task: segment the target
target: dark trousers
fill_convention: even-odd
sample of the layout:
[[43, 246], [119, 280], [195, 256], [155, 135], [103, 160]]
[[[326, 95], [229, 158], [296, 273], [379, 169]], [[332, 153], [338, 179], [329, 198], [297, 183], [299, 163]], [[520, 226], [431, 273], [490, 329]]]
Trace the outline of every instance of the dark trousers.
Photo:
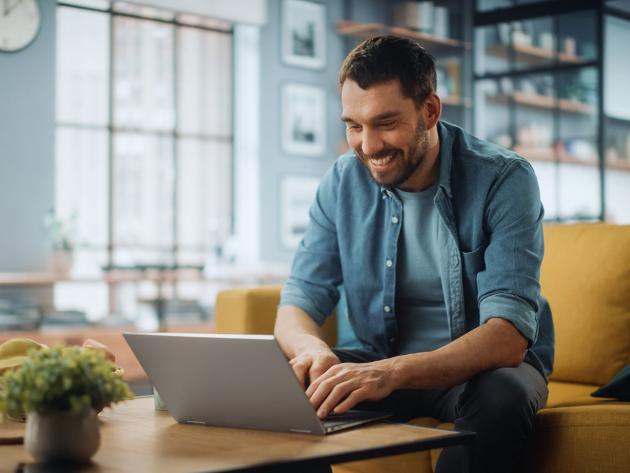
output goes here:
[[[512, 472], [518, 469], [526, 442], [532, 430], [535, 415], [546, 403], [548, 392], [546, 380], [536, 368], [525, 362], [515, 368], [504, 368], [480, 373], [465, 383], [446, 389], [418, 390], [398, 390], [381, 401], [361, 403], [357, 408], [387, 411], [394, 413], [394, 420], [405, 421], [422, 416], [433, 417], [444, 422], [453, 422], [456, 430], [471, 431], [477, 433], [475, 456], [476, 461], [469, 471], [476, 473]], [[465, 447], [451, 447], [443, 450], [437, 465], [436, 473], [458, 473], [464, 470], [466, 455]], [[334, 349], [341, 362], [352, 362], [357, 363], [375, 361], [370, 355], [362, 352]]]

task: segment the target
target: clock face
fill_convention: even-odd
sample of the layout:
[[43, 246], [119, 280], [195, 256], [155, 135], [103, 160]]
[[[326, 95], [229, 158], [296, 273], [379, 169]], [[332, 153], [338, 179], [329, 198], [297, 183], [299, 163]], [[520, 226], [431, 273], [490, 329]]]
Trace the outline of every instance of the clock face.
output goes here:
[[40, 25], [40, 11], [36, 0], [0, 0], [0, 51], [14, 51], [22, 48], [28, 45], [36, 36]]

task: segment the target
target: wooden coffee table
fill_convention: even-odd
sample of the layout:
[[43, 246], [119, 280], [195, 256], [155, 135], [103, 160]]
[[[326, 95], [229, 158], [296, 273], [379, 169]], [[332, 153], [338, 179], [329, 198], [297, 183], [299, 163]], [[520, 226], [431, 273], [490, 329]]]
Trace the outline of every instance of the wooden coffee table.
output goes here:
[[[409, 424], [377, 423], [324, 436], [292, 433], [283, 433], [179, 424], [165, 411], [155, 411], [152, 397], [144, 397], [127, 402], [101, 413], [101, 446], [91, 464], [71, 470], [82, 473], [137, 472], [170, 473], [213, 472], [232, 472], [253, 471], [257, 472], [298, 471], [311, 466], [360, 460], [457, 445], [467, 446], [471, 457], [475, 434], [414, 426]], [[43, 465], [36, 465], [21, 445], [0, 445], [0, 466], [2, 471], [48, 471]]]

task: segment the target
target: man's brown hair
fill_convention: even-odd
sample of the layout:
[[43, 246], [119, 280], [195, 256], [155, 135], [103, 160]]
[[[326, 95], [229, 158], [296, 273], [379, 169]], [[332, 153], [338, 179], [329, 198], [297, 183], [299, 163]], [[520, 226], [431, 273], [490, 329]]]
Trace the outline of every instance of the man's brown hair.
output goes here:
[[436, 73], [434, 59], [425, 49], [416, 42], [410, 39], [389, 35], [373, 37], [362, 42], [358, 45], [348, 54], [341, 67], [339, 77], [340, 88], [348, 78], [357, 83], [362, 89], [366, 89], [375, 84], [396, 79], [400, 82], [403, 95], [414, 100], [417, 107], [421, 106], [425, 99], [436, 90]]

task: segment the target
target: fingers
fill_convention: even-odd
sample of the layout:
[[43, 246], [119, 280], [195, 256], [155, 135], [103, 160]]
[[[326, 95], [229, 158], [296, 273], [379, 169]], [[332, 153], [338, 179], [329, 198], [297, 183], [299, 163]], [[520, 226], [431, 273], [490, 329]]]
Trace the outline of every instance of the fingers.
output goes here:
[[337, 373], [341, 365], [338, 365], [331, 367], [324, 372], [316, 376], [311, 377], [311, 382], [306, 392], [307, 397], [312, 401], [312, 397], [319, 388], [321, 384]]
[[312, 365], [309, 371], [309, 376], [311, 383], [311, 385], [318, 379], [328, 371], [330, 367], [330, 363], [323, 363], [318, 360]]
[[337, 385], [333, 388], [317, 410], [317, 415], [322, 419], [334, 411], [335, 414], [341, 414], [353, 407], [359, 402], [366, 398], [366, 389], [354, 380], [349, 380]]
[[332, 353], [318, 354], [306, 353], [297, 356], [290, 360], [290, 365], [304, 390], [309, 382], [309, 380], [311, 383], [325, 374], [329, 369], [331, 367], [339, 363], [339, 359]]
[[346, 412], [354, 407], [361, 402], [365, 401], [369, 399], [368, 391], [362, 388], [354, 391], [341, 402], [333, 408], [335, 414], [342, 414]]
[[97, 349], [103, 351], [107, 360], [115, 363], [116, 359], [114, 353], [105, 345], [95, 340], [91, 339], [86, 339], [83, 343], [82, 347]]
[[391, 386], [388, 382], [387, 375], [385, 371], [374, 366], [364, 364], [360, 365], [349, 363], [337, 365], [332, 367], [310, 385], [306, 392], [312, 405], [317, 411], [318, 417], [323, 418], [333, 411], [340, 414], [345, 412], [364, 400], [376, 400], [384, 398], [392, 392]]
[[303, 389], [305, 388], [305, 381], [306, 375], [309, 371], [310, 363], [302, 359], [298, 358], [294, 358], [290, 360], [290, 364], [292, 368], [294, 373]]
[[[314, 408], [319, 410], [324, 401], [331, 399], [339, 401], [351, 390], [360, 385], [360, 381], [354, 379], [350, 371], [346, 369], [341, 365], [330, 368], [326, 373], [315, 380], [309, 387], [306, 392], [309, 399]], [[331, 406], [329, 410], [333, 409], [336, 403]]]

